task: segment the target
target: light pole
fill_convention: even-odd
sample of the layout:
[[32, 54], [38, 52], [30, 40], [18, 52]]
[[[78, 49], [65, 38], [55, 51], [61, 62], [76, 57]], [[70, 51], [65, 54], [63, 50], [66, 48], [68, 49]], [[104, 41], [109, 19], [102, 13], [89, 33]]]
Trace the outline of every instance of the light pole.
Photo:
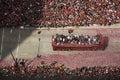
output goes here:
[[[41, 38], [39, 38], [38, 41], [39, 41], [38, 48], [37, 57], [41, 57], [41, 55], [39, 55], [40, 51], [40, 42]], [[38, 31], [38, 34], [41, 34], [41, 31]]]
[[2, 59], [3, 47], [4, 35], [4, 28], [3, 26], [2, 35], [1, 44], [0, 55], [0, 61]]

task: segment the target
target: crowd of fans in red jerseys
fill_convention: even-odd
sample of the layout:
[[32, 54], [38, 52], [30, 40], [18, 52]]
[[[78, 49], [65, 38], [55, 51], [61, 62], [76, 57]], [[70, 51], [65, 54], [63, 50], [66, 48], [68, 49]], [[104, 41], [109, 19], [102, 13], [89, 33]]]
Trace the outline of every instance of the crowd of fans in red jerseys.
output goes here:
[[22, 80], [120, 80], [120, 66], [105, 66], [101, 67], [97, 66], [93, 67], [85, 67], [73, 69], [68, 68], [63, 65], [65, 64], [62, 64], [58, 65], [57, 61], [55, 61], [52, 63], [48, 65], [49, 64], [47, 64], [43, 61], [40, 62], [40, 65], [35, 66], [31, 66], [26, 64], [25, 60], [21, 60], [20, 62], [15, 62], [13, 66], [10, 66], [0, 67], [0, 80], [19, 80], [17, 79]]
[[24, 25], [22, 26], [28, 25], [46, 27], [56, 27], [63, 26], [61, 27], [68, 26], [87, 26], [95, 24], [102, 25], [109, 25], [117, 23], [120, 23], [120, 0], [0, 0], [0, 21], [0, 25], [3, 26], [19, 26]]

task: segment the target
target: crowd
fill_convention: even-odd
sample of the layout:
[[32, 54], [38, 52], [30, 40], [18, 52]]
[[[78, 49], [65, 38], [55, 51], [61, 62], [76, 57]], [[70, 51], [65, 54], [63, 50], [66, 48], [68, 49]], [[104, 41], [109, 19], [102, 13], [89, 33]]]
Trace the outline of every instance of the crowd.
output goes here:
[[17, 27], [22, 26], [34, 26], [38, 23], [42, 16], [42, 9], [43, 7], [42, 0], [0, 0], [0, 12], [1, 10], [0, 15], [0, 26], [16, 27], [19, 26]]
[[0, 25], [3, 26], [23, 26], [28, 25], [44, 27], [55, 27], [76, 26], [87, 26], [95, 24], [102, 25], [109, 25], [117, 23], [120, 23], [120, 0], [0, 0]]
[[43, 60], [42, 62], [41, 60], [40, 65], [34, 66], [29, 65], [23, 66], [8, 66], [2, 67], [1, 65], [0, 70], [0, 80], [19, 80], [17, 79], [22, 80], [120, 80], [120, 66], [107, 66], [99, 67], [101, 66], [89, 67], [85, 67], [73, 69], [68, 68], [63, 65], [65, 64], [60, 64], [58, 65], [57, 61], [55, 61], [48, 65], [49, 64], [46, 64]]
[[99, 44], [100, 42], [100, 37], [102, 36], [98, 35], [93, 36], [85, 35], [75, 35], [71, 34], [67, 35], [59, 34], [55, 34], [57, 35], [53, 36], [53, 43], [54, 41], [56, 45], [70, 44], [90, 44], [88, 45], [95, 44]]
[[41, 26], [45, 25], [46, 26], [87, 26], [95, 24], [104, 25], [109, 25], [114, 24], [120, 22], [120, 1], [118, 0], [46, 0], [44, 1], [45, 5], [43, 9], [44, 10], [43, 13], [43, 19], [42, 19], [43, 21], [41, 25]]

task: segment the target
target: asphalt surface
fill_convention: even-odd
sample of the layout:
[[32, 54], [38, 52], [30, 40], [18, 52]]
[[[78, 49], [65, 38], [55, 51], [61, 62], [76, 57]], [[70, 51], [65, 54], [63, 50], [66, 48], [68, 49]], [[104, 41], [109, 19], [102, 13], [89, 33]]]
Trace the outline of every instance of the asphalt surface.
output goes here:
[[[44, 56], [48, 56], [43, 59], [43, 60], [47, 60], [45, 61], [50, 62], [57, 59], [59, 61], [58, 59], [63, 59], [62, 60], [62, 62], [65, 63], [70, 66], [71, 57], [70, 56], [75, 55], [80, 56], [75, 59], [74, 58], [72, 63], [76, 63], [75, 65], [79, 63], [80, 65], [79, 61], [79, 60], [83, 59], [81, 58], [81, 56], [84, 56], [83, 58], [90, 58], [85, 61], [89, 60], [88, 61], [88, 64], [90, 60], [93, 60], [93, 62], [90, 63], [92, 63], [96, 60], [100, 61], [102, 60], [101, 53], [103, 57], [104, 54], [107, 56], [103, 58], [104, 59], [109, 60], [109, 58], [111, 58], [110, 60], [113, 61], [114, 62], [108, 64], [112, 64], [117, 60], [118, 62], [114, 64], [120, 64], [118, 60], [120, 59], [120, 28], [118, 27], [114, 27], [114, 26], [112, 27], [106, 27], [108, 28], [100, 27], [95, 27], [91, 28], [91, 27], [78, 28], [74, 28], [74, 30], [73, 34], [95, 35], [96, 34], [100, 32], [102, 34], [106, 37], [108, 38], [108, 44], [107, 48], [103, 51], [102, 50], [92, 51], [53, 51], [51, 44], [52, 35], [54, 35], [58, 33], [61, 34], [68, 34], [68, 29], [70, 28], [55, 28], [49, 29], [45, 28], [41, 29], [28, 29], [30, 28], [22, 29], [12, 29], [4, 28], [0, 29], [0, 46], [1, 56], [2, 60], [12, 60], [11, 51], [15, 58], [21, 58], [32, 59], [36, 57], [37, 55], [38, 54]], [[60, 58], [57, 56], [59, 58], [49, 58], [49, 60], [48, 61], [47, 57], [51, 57], [49, 56], [52, 55], [55, 57], [54, 55], [57, 55], [68, 56], [70, 57], [60, 57]], [[86, 54], [91, 55], [91, 56], [89, 57], [85, 57]], [[112, 54], [116, 56], [118, 56], [113, 58], [112, 59]], [[81, 65], [85, 65], [86, 62], [83, 61], [83, 63]], [[94, 65], [99, 64], [101, 64], [98, 62]], [[68, 58], [66, 62], [65, 59], [65, 58]], [[38, 32], [41, 31], [41, 32], [39, 35]], [[97, 56], [95, 56], [91, 57], [93, 55], [92, 54]], [[106, 61], [106, 63], [104, 65], [108, 63]], [[69, 63], [69, 64], [66, 63], [70, 62]], [[77, 63], [75, 62], [78, 61]], [[39, 40], [40, 38], [40, 42]], [[107, 57], [108, 55], [109, 57]], [[78, 59], [80, 58], [82, 59]]]

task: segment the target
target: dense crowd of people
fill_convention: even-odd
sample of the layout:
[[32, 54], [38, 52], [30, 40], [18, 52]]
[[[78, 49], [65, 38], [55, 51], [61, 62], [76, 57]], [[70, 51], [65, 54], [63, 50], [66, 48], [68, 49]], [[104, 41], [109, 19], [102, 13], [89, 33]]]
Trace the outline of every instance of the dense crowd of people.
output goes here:
[[44, 1], [45, 5], [43, 9], [44, 10], [43, 13], [43, 17], [41, 27], [42, 25], [49, 26], [87, 26], [95, 24], [105, 25], [109, 25], [120, 22], [119, 19], [120, 21], [120, 1], [118, 0], [46, 0]]
[[42, 9], [43, 7], [42, 0], [0, 0], [0, 12], [1, 10], [0, 15], [0, 26], [7, 26], [12, 27], [10, 26], [14, 27], [19, 26], [17, 27], [22, 26], [26, 26], [24, 25], [29, 26], [34, 26], [38, 23], [41, 18], [42, 14]]
[[90, 36], [88, 35], [75, 35], [71, 34], [67, 35], [59, 34], [55, 34], [57, 35], [53, 36], [53, 42], [57, 45], [70, 44], [80, 44], [78, 45], [83, 44], [83, 45], [86, 44], [90, 44], [88, 45], [95, 44], [99, 44], [100, 43], [100, 39], [101, 35]]
[[[84, 67], [80, 68], [72, 69], [65, 67], [65, 65], [63, 64], [59, 64], [59, 66], [57, 61], [55, 61], [48, 65], [49, 64], [46, 64], [43, 60], [42, 62], [41, 60], [40, 65], [35, 66], [27, 65], [26, 62], [24, 67], [23, 64], [20, 63], [19, 62], [17, 67], [15, 63], [13, 66], [6, 66], [2, 67], [1, 65], [0, 70], [0, 80], [19, 80], [17, 79], [22, 80], [120, 80], [120, 66], [107, 66], [99, 67], [101, 66], [89, 67]], [[24, 62], [23, 60], [22, 62]]]
[[0, 26], [23, 26], [27, 25], [31, 26], [50, 27], [56, 27], [63, 26], [61, 27], [70, 26], [87, 26], [95, 24], [102, 25], [109, 25], [117, 23], [120, 23], [120, 0], [0, 0], [0, 21]]

